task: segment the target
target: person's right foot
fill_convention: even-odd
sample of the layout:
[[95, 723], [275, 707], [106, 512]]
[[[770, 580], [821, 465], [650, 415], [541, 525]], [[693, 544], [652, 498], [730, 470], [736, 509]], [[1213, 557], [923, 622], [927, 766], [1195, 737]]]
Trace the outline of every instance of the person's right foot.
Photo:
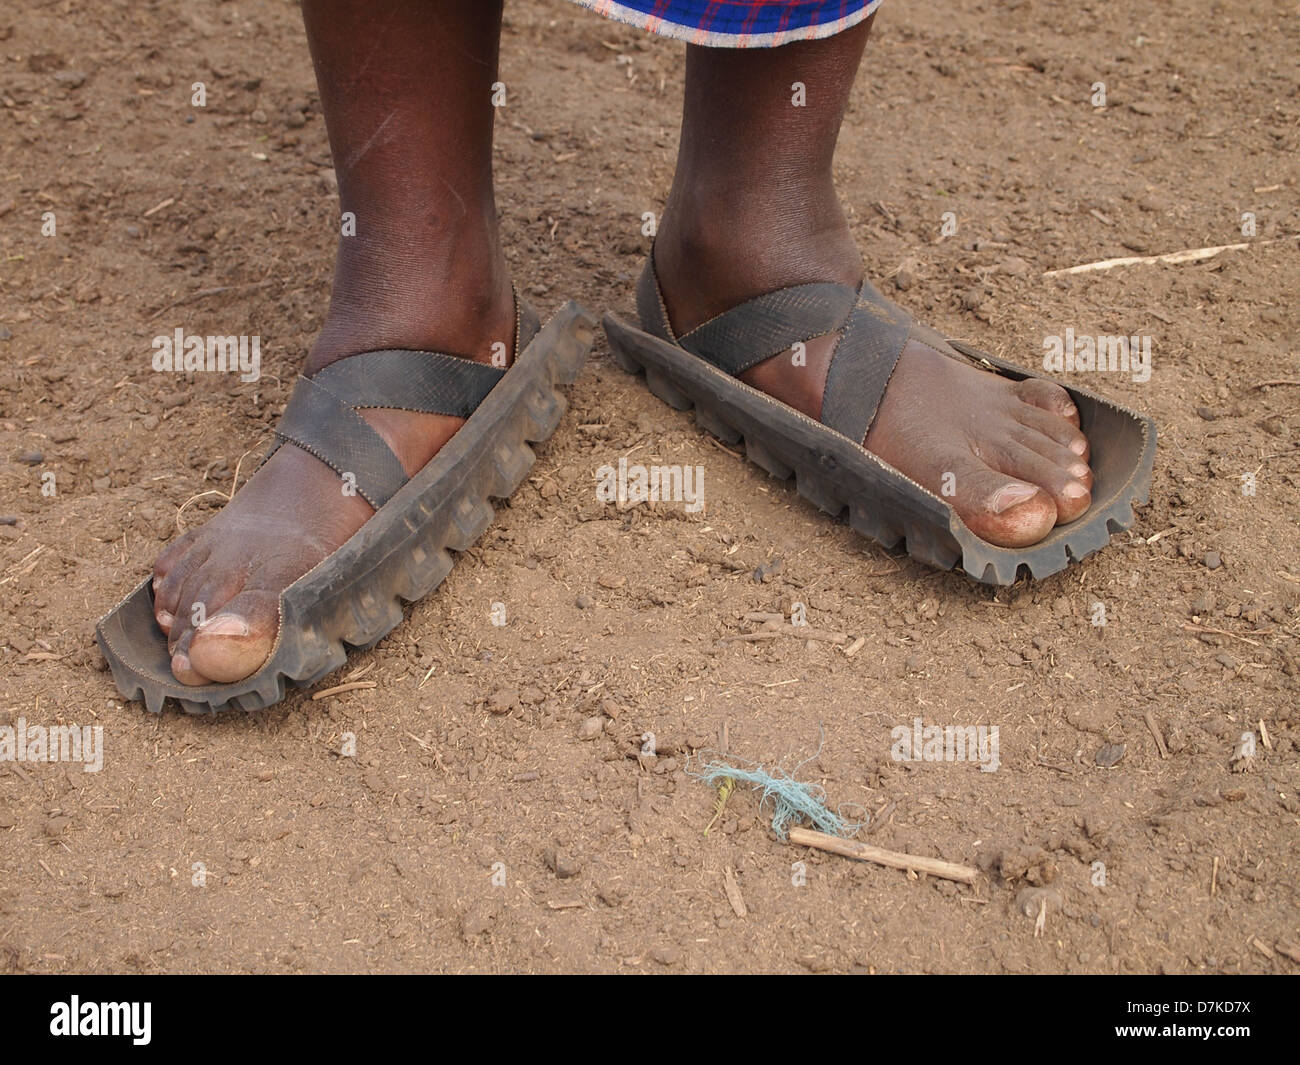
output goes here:
[[[278, 632], [280, 593], [346, 542], [375, 511], [361, 496], [345, 493], [337, 472], [297, 446], [285, 444], [242, 486], [228, 505], [204, 525], [186, 534], [161, 553], [154, 566], [155, 618], [167, 638], [175, 679], [190, 685], [234, 682], [254, 673], [272, 652]], [[385, 302], [360, 301], [345, 316], [332, 316], [303, 368], [307, 377], [334, 360], [364, 351], [394, 348], [441, 351], [491, 362], [494, 345], [501, 343], [512, 360], [516, 313], [504, 271], [484, 273], [480, 289], [463, 289], [470, 271], [460, 264], [457, 287], [442, 286], [442, 298], [431, 297], [437, 286], [397, 302], [406, 311], [387, 314], [383, 321], [367, 320], [363, 306], [385, 310]], [[423, 467], [464, 423], [461, 418], [382, 408], [359, 412], [397, 455], [409, 477]], [[349, 306], [336, 296], [334, 307]]]
[[[507, 365], [514, 355], [515, 312], [508, 272], [500, 246], [492, 180], [493, 85], [496, 80], [502, 4], [488, 0], [445, 0], [439, 3], [302, 4], [343, 211], [351, 223], [340, 242], [327, 321], [303, 368], [308, 377], [338, 358], [386, 348], [438, 351], [490, 363], [504, 345]], [[155, 618], [168, 639], [174, 677], [189, 685], [235, 682], [255, 672], [271, 653], [278, 633], [280, 592], [346, 542], [374, 512], [359, 494], [348, 494], [335, 470], [288, 442], [265, 463], [220, 513], [167, 548], [155, 563]], [[409, 477], [424, 466], [463, 423], [459, 418], [389, 409], [359, 412], [396, 454]]]

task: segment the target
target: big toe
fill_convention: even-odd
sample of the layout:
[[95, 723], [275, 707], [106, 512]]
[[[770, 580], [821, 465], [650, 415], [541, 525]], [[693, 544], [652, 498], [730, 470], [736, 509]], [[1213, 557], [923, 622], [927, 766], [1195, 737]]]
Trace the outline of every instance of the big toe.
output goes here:
[[244, 591], [232, 598], [195, 630], [188, 648], [188, 660], [193, 669], [209, 683], [232, 683], [250, 676], [267, 660], [275, 643], [279, 622], [279, 595], [266, 591]]
[[956, 474], [956, 494], [952, 502], [959, 515], [971, 531], [985, 541], [1002, 547], [1015, 548], [1029, 546], [1042, 540], [1057, 522], [1057, 508], [1050, 495], [1037, 485], [983, 467]]

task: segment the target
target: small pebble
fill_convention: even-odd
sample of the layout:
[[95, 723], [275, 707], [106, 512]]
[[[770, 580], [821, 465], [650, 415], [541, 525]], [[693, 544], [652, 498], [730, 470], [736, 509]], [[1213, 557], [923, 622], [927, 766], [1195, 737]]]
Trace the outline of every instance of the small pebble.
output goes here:
[[1220, 553], [1214, 550], [1206, 551], [1204, 558], [1204, 564], [1206, 568], [1213, 571], [1221, 567], [1222, 561]]
[[22, 463], [32, 466], [41, 464], [44, 460], [44, 456], [42, 452], [33, 450], [19, 452], [16, 456], [16, 460]]
[[488, 698], [487, 705], [488, 711], [495, 715], [502, 715], [510, 713], [513, 708], [518, 705], [518, 694], [506, 691], [493, 692]]
[[588, 596], [584, 594], [580, 594], [575, 600], [575, 604], [578, 609], [585, 610], [589, 609], [594, 605], [594, 601]]
[[548, 868], [560, 879], [572, 878], [581, 872], [582, 865], [577, 859], [562, 848], [552, 847], [546, 849], [543, 854], [543, 859]]
[[1110, 744], [1102, 747], [1096, 752], [1095, 759], [1096, 765], [1105, 768], [1113, 767], [1124, 757], [1126, 749], [1124, 744]]
[[654, 947], [650, 952], [650, 957], [661, 965], [672, 966], [677, 964], [681, 961], [683, 953], [679, 947], [669, 945]]

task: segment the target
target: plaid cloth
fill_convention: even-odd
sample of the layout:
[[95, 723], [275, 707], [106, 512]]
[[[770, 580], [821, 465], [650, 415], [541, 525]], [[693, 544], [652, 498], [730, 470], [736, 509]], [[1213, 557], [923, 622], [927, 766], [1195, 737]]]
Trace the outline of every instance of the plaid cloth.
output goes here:
[[873, 12], [882, 0], [573, 0], [598, 13], [657, 33], [694, 44], [717, 47], [771, 47], [795, 41], [828, 37], [854, 26]]

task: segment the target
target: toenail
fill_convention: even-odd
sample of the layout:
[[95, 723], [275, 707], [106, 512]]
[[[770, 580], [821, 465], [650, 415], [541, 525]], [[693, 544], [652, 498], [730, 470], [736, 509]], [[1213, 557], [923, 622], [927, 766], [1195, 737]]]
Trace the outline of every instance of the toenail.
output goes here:
[[1068, 471], [1073, 477], [1081, 479], [1089, 474], [1090, 470], [1087, 464], [1079, 463], [1070, 467]]
[[248, 636], [250, 632], [249, 626], [245, 620], [237, 616], [228, 614], [219, 614], [208, 619], [198, 627], [198, 632], [205, 635], [220, 636]]
[[174, 674], [192, 672], [192, 667], [188, 656], [182, 652], [178, 652], [171, 658], [171, 667]]
[[1010, 484], [999, 490], [992, 499], [990, 505], [993, 513], [999, 514], [1034, 497], [1038, 493], [1038, 489], [1030, 485], [1020, 484]]
[[1067, 483], [1063, 490], [1063, 494], [1066, 498], [1073, 499], [1078, 499], [1088, 495], [1088, 489], [1083, 485], [1077, 482], [1071, 482]]
[[1085, 452], [1087, 445], [1086, 439], [1078, 438], [1071, 442], [1068, 448], [1075, 453], [1081, 455]]
[[170, 628], [174, 622], [174, 616], [166, 611], [162, 611], [157, 616], [158, 623], [161, 627]]

